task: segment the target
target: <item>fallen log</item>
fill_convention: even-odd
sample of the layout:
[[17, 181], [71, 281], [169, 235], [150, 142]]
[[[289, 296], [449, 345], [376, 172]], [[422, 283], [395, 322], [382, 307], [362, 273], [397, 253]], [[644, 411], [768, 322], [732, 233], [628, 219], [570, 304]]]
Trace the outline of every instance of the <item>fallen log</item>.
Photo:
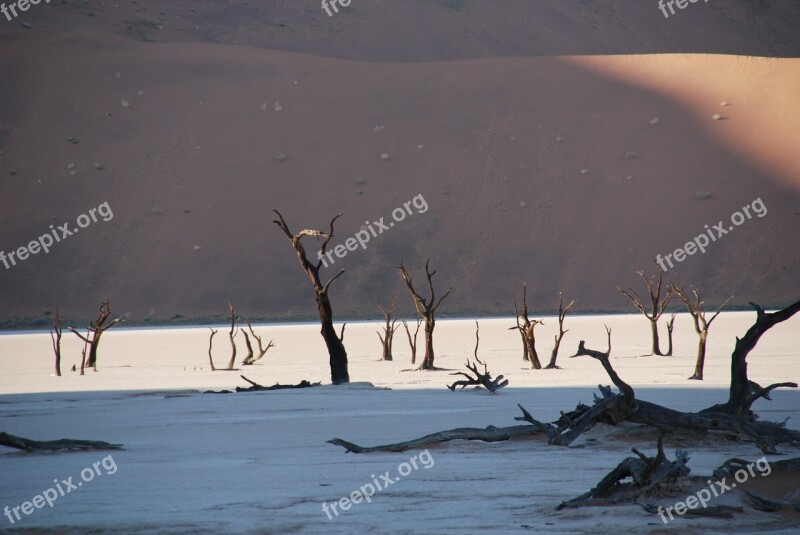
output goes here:
[[459, 428], [438, 432], [408, 441], [370, 447], [363, 447], [339, 438], [334, 438], [325, 442], [340, 446], [353, 453], [392, 452], [402, 452], [410, 449], [423, 448], [432, 445], [455, 440], [476, 440], [486, 442], [499, 442], [522, 436], [530, 436], [540, 434], [539, 430], [529, 425], [516, 425], [518, 426], [502, 427], [489, 426], [485, 428]]
[[99, 441], [67, 439], [62, 439], [50, 441], [38, 441], [12, 435], [4, 432], [0, 432], [0, 446], [4, 446], [29, 452], [35, 452], [76, 451], [105, 450], [123, 450], [123, 445]]

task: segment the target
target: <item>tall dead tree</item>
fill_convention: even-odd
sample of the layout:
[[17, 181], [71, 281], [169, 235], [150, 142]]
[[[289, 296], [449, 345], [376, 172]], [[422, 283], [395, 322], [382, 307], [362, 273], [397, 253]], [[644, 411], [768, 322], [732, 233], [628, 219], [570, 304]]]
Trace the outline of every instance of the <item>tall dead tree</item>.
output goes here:
[[571, 301], [565, 308], [563, 305], [563, 297], [562, 293], [559, 293], [558, 324], [559, 331], [557, 335], [555, 335], [554, 346], [551, 355], [550, 361], [546, 368], [549, 369], [558, 369], [556, 362], [561, 341], [564, 335], [568, 330], [563, 329], [564, 320], [569, 310], [573, 305], [575, 301]]
[[630, 288], [624, 290], [618, 287], [618, 290], [629, 299], [638, 310], [647, 318], [651, 325], [652, 345], [651, 353], [655, 355], [665, 356], [660, 349], [658, 327], [658, 322], [668, 305], [674, 297], [674, 294], [671, 286], [667, 286], [666, 292], [662, 297], [663, 283], [663, 278], [664, 272], [660, 265], [658, 268], [658, 275], [646, 278], [643, 271], [638, 271], [637, 273], [644, 283], [647, 290], [650, 304], [646, 304], [636, 291]]
[[393, 337], [395, 332], [398, 327], [396, 325], [397, 319], [392, 317], [395, 301], [395, 295], [392, 294], [388, 308], [386, 311], [381, 305], [380, 309], [384, 316], [385, 322], [383, 336], [379, 330], [378, 335], [382, 345], [382, 356], [381, 360], [388, 361], [393, 361], [392, 351]]
[[402, 262], [398, 269], [407, 286], [415, 305], [417, 311], [420, 316], [425, 322], [425, 354], [422, 362], [418, 369], [421, 370], [435, 370], [434, 362], [433, 333], [435, 325], [435, 315], [436, 311], [442, 302], [452, 291], [452, 286], [436, 301], [435, 294], [431, 278], [435, 275], [436, 271], [431, 272], [429, 268], [429, 260], [427, 260], [425, 266], [425, 270], [428, 283], [429, 295], [428, 300], [425, 299], [414, 289], [412, 279]]
[[229, 303], [229, 308], [231, 320], [231, 327], [229, 333], [229, 337], [232, 350], [231, 357], [227, 366], [227, 370], [233, 370], [234, 368], [237, 351], [235, 341], [235, 337], [238, 332], [237, 320], [235, 316], [235, 310], [232, 304]]
[[55, 357], [55, 375], [61, 377], [61, 340], [63, 327], [62, 324], [62, 319], [58, 307], [56, 307], [55, 316], [53, 319], [53, 325], [50, 334]]
[[521, 312], [517, 306], [516, 294], [514, 300], [516, 326], [508, 329], [511, 330], [518, 330], [522, 339], [523, 349], [523, 360], [531, 362], [532, 368], [537, 369], [542, 368], [535, 345], [535, 340], [534, 329], [537, 324], [544, 324], [540, 320], [529, 320], [527, 300], [527, 286], [523, 283], [523, 307]]
[[263, 357], [270, 348], [275, 347], [271, 338], [266, 347], [263, 344], [261, 336], [257, 335], [253, 329], [249, 321], [248, 320], [247, 325], [251, 335], [257, 341], [258, 347], [258, 357], [254, 356], [252, 347], [247, 334], [243, 329], [242, 332], [245, 336], [246, 343], [249, 353], [247, 357], [243, 360], [242, 365], [252, 365]]
[[417, 346], [417, 337], [422, 321], [419, 317], [416, 320], [416, 328], [413, 337], [413, 339], [411, 334], [406, 320], [403, 320], [403, 325], [406, 332], [411, 352], [411, 364], [414, 365], [416, 360]]
[[702, 311], [702, 307], [706, 302], [701, 299], [699, 289], [692, 290], [693, 300], [687, 293], [684, 287], [673, 285], [671, 286], [676, 296], [683, 302], [692, 318], [696, 332], [699, 338], [697, 358], [694, 374], [688, 379], [693, 380], [703, 380], [703, 372], [706, 353], [706, 344], [708, 336], [708, 332], [712, 323], [726, 305], [733, 297], [732, 295], [722, 303], [710, 318], [706, 319], [706, 313]]
[[97, 319], [89, 324], [87, 336], [85, 336], [76, 331], [72, 326], [68, 329], [89, 345], [89, 356], [88, 361], [84, 364], [88, 367], [93, 367], [96, 372], [97, 368], [97, 354], [100, 340], [104, 332], [124, 320], [118, 318], [110, 321], [108, 320], [111, 314], [109, 305], [109, 301], [104, 301], [101, 305]]
[[[334, 223], [342, 214], [337, 215], [330, 221], [329, 232], [324, 232], [319, 230], [305, 229], [293, 234], [289, 229], [283, 217], [277, 210], [273, 210], [279, 218], [274, 223], [279, 226], [291, 243], [302, 269], [306, 272], [313, 286], [321, 324], [321, 334], [328, 350], [332, 384], [339, 384], [349, 383], [348, 363], [346, 351], [343, 342], [344, 326], [342, 332], [342, 336], [337, 335], [333, 325], [333, 314], [328, 294], [331, 283], [343, 274], [343, 269], [323, 284], [319, 273], [328, 244], [334, 235]], [[323, 238], [318, 255], [319, 261], [313, 265], [308, 259], [301, 241], [305, 237], [312, 237]]]

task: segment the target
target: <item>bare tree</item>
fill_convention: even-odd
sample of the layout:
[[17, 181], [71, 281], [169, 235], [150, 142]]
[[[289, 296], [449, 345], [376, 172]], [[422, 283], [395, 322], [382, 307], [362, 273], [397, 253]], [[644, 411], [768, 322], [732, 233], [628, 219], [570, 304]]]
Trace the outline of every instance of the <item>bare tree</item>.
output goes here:
[[475, 321], [476, 327], [476, 342], [474, 352], [474, 359], [480, 364], [485, 366], [485, 363], [478, 357], [479, 339], [479, 323], [476, 319]]
[[409, 344], [411, 352], [411, 364], [414, 365], [416, 360], [417, 344], [417, 337], [422, 321], [419, 317], [416, 320], [416, 329], [412, 340], [412, 336], [411, 334], [406, 320], [403, 320], [403, 325], [407, 334]]
[[[106, 323], [110, 316], [110, 312], [109, 301], [104, 301], [101, 305], [99, 312], [98, 319], [93, 322], [90, 322], [87, 335], [85, 336], [76, 331], [73, 327], [69, 327], [70, 331], [83, 340], [89, 345], [89, 357], [86, 363], [86, 367], [93, 367], [96, 372], [97, 368], [97, 355], [100, 339], [104, 332], [124, 320], [118, 318]], [[88, 337], [91, 333], [91, 339]]]
[[665, 356], [673, 356], [673, 338], [674, 324], [677, 314], [673, 313], [670, 318], [667, 322], [666, 325], [668, 333], [668, 348]]
[[551, 355], [550, 361], [546, 368], [549, 369], [558, 369], [556, 362], [561, 341], [564, 335], [569, 330], [564, 330], [563, 327], [564, 320], [569, 310], [573, 305], [575, 301], [571, 301], [565, 308], [563, 305], [563, 297], [562, 293], [559, 293], [558, 323], [559, 333], [555, 335], [554, 346]]
[[258, 350], [259, 353], [257, 357], [253, 357], [253, 350], [246, 331], [242, 330], [243, 335], [244, 334], [249, 353], [242, 363], [242, 365], [252, 365], [263, 357], [270, 348], [275, 347], [271, 338], [266, 347], [263, 345], [262, 338], [255, 333], [249, 321], [247, 323], [251, 336], [257, 341], [259, 349]]
[[392, 316], [395, 303], [395, 294], [391, 295], [389, 306], [387, 311], [382, 306], [380, 307], [385, 319], [384, 331], [383, 336], [379, 330], [378, 335], [382, 345], [382, 356], [381, 360], [388, 361], [393, 361], [392, 351], [393, 337], [395, 332], [398, 327], [396, 326], [397, 318], [393, 319]]
[[437, 300], [435, 298], [435, 293], [432, 282], [432, 277], [435, 275], [436, 271], [431, 272], [429, 268], [429, 260], [427, 260], [425, 266], [425, 270], [428, 283], [429, 295], [427, 301], [414, 289], [411, 277], [402, 263], [398, 269], [408, 288], [416, 307], [417, 312], [425, 322], [425, 354], [422, 362], [418, 369], [423, 370], [435, 370], [434, 362], [433, 333], [435, 325], [435, 315], [436, 311], [442, 302], [452, 291], [452, 286], [447, 290], [444, 295]]
[[57, 305], [56, 307], [55, 316], [53, 319], [53, 326], [50, 334], [55, 357], [55, 370], [56, 376], [61, 376], [61, 340], [63, 327], [62, 324], [62, 319]]
[[693, 318], [694, 326], [699, 338], [698, 349], [695, 371], [689, 379], [694, 380], [703, 380], [703, 373], [706, 350], [706, 344], [709, 330], [712, 323], [727, 304], [733, 297], [732, 295], [722, 303], [711, 317], [707, 320], [705, 312], [701, 311], [705, 301], [701, 299], [699, 289], [692, 290], [693, 300], [687, 293], [684, 287], [671, 285], [673, 291], [677, 296], [685, 305], [688, 311]]
[[645, 304], [643, 300], [636, 291], [630, 288], [625, 290], [618, 287], [618, 290], [630, 300], [633, 304], [651, 323], [652, 345], [651, 353], [655, 355], [664, 356], [660, 349], [659, 344], [658, 322], [668, 305], [674, 297], [673, 289], [668, 285], [666, 292], [662, 297], [664, 270], [658, 265], [658, 275], [646, 278], [643, 271], [638, 271], [637, 273], [644, 283], [648, 293], [650, 305]]
[[[337, 335], [333, 325], [333, 315], [328, 293], [331, 283], [344, 273], [343, 269], [323, 284], [319, 273], [327, 246], [334, 235], [334, 223], [342, 214], [337, 215], [331, 220], [328, 233], [319, 230], [305, 229], [293, 234], [289, 229], [283, 217], [278, 211], [274, 210], [279, 219], [272, 221], [281, 228], [289, 240], [296, 253], [301, 267], [307, 274], [313, 286], [321, 323], [321, 334], [328, 348], [332, 384], [338, 384], [349, 383], [347, 354], [343, 342], [344, 326], [341, 337]], [[313, 265], [308, 259], [301, 241], [305, 237], [312, 237], [323, 238], [318, 255], [319, 261]]]
[[234, 369], [236, 354], [237, 356], [237, 350], [235, 342], [235, 337], [238, 332], [237, 319], [235, 316], [235, 310], [232, 304], [229, 303], [229, 307], [231, 320], [231, 327], [229, 333], [229, 337], [232, 350], [231, 357], [227, 366], [227, 370], [232, 370]]
[[213, 361], [212, 352], [213, 337], [218, 331], [212, 328], [210, 328], [211, 334], [210, 333], [209, 344], [208, 355], [211, 368], [212, 371], [216, 371], [216, 369]]
[[534, 329], [537, 324], [543, 324], [543, 322], [536, 320], [531, 321], [528, 316], [527, 293], [527, 285], [523, 283], [523, 307], [521, 313], [517, 305], [516, 294], [514, 298], [515, 315], [516, 325], [508, 330], [518, 330], [522, 339], [523, 349], [523, 360], [531, 362], [532, 368], [537, 369], [542, 368], [535, 346], [535, 342]]

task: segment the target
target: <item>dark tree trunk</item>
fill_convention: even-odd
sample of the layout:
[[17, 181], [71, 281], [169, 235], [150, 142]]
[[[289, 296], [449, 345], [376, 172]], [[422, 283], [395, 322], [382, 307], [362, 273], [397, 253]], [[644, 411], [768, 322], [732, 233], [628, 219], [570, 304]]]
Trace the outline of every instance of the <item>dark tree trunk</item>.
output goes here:
[[346, 351], [342, 341], [336, 332], [333, 324], [332, 309], [326, 292], [317, 293], [317, 300], [321, 324], [321, 333], [327, 347], [329, 354], [329, 360], [331, 372], [331, 380], [334, 385], [349, 383], [348, 360]]
[[425, 316], [425, 325], [424, 329], [425, 335], [425, 352], [422, 364], [421, 364], [420, 369], [425, 370], [430, 370], [435, 369], [434, 361], [433, 333], [435, 326], [435, 319], [431, 316]]
[[690, 380], [703, 380], [703, 374], [706, 351], [706, 346], [708, 331], [703, 330], [699, 335], [698, 350], [695, 370], [693, 376], [689, 377]]
[[664, 356], [660, 349], [660, 344], [658, 328], [657, 321], [650, 320], [651, 324], [652, 344], [652, 348], [651, 350], [654, 355]]

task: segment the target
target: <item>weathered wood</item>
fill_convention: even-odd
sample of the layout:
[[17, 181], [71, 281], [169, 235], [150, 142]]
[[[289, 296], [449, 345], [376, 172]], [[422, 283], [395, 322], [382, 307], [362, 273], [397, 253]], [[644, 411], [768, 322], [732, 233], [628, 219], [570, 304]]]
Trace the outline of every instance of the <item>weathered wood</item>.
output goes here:
[[398, 327], [396, 325], [397, 319], [393, 318], [393, 314], [395, 302], [395, 294], [392, 294], [388, 308], [389, 309], [384, 309], [381, 305], [380, 309], [384, 316], [385, 321], [384, 332], [382, 336], [379, 330], [378, 334], [382, 347], [382, 355], [381, 360], [386, 361], [392, 361], [393, 359], [392, 351], [394, 334]]
[[658, 327], [658, 321], [663, 314], [669, 304], [674, 297], [673, 287], [667, 284], [667, 290], [664, 296], [662, 296], [664, 270], [658, 265], [658, 272], [657, 278], [653, 276], [646, 278], [643, 271], [636, 272], [642, 280], [648, 292], [648, 296], [650, 301], [649, 309], [637, 292], [631, 288], [624, 290], [618, 287], [618, 290], [629, 299], [634, 306], [645, 316], [650, 323], [651, 327], [652, 345], [652, 354], [661, 356], [665, 355], [660, 350]]
[[488, 372], [487, 365], [483, 364], [484, 368], [484, 372], [480, 373], [477, 368], [476, 364], [467, 361], [465, 366], [474, 376], [474, 377], [464, 372], [456, 372], [449, 375], [460, 375], [466, 378], [466, 380], [459, 380], [447, 386], [452, 392], [459, 386], [462, 390], [467, 386], [475, 385], [476, 386], [482, 386], [493, 393], [509, 384], [502, 374], [493, 379], [490, 372]]
[[[689, 475], [690, 471], [687, 464], [689, 458], [687, 452], [683, 450], [676, 450], [674, 461], [668, 461], [664, 452], [661, 437], [657, 445], [657, 453], [655, 457], [648, 457], [639, 452], [635, 447], [631, 449], [638, 457], [629, 457], [625, 459], [599, 482], [594, 488], [580, 496], [563, 502], [556, 507], [557, 510], [592, 505], [606, 505], [633, 502], [662, 486], [672, 486]], [[633, 482], [624, 482], [629, 476]]]
[[537, 435], [541, 432], [531, 425], [519, 425], [499, 428], [492, 426], [484, 428], [459, 428], [438, 432], [408, 441], [370, 447], [365, 447], [337, 438], [326, 441], [328, 443], [340, 446], [353, 453], [390, 452], [398, 452], [425, 447], [454, 440], [476, 440], [486, 442], [495, 442], [504, 441], [517, 437]]
[[12, 435], [4, 432], [0, 432], [0, 446], [4, 446], [29, 452], [78, 451], [101, 450], [121, 450], [125, 448], [120, 444], [114, 444], [101, 441], [80, 440], [72, 439], [62, 439], [50, 441], [38, 441]]
[[699, 338], [696, 364], [694, 374], [688, 379], [693, 380], [703, 380], [703, 373], [706, 351], [706, 344], [710, 327], [722, 310], [733, 297], [731, 296], [721, 304], [710, 318], [706, 318], [706, 313], [701, 309], [706, 302], [701, 299], [699, 289], [692, 289], [693, 301], [689, 296], [683, 286], [671, 284], [672, 291], [685, 305], [693, 320], [694, 327]]
[[[343, 274], [345, 270], [341, 270], [324, 284], [320, 278], [320, 271], [328, 244], [334, 235], [334, 223], [342, 214], [340, 213], [331, 219], [328, 232], [310, 229], [304, 229], [295, 234], [290, 231], [282, 215], [277, 210], [273, 210], [278, 217], [274, 222], [284, 233], [291, 243], [302, 269], [306, 272], [313, 286], [321, 324], [321, 333], [329, 353], [329, 362], [331, 373], [331, 380], [333, 384], [344, 384], [350, 382], [348, 367], [347, 353], [343, 343], [344, 327], [341, 336], [337, 335], [333, 323], [333, 313], [328, 293], [332, 283]], [[304, 247], [301, 241], [305, 237], [323, 238], [319, 251], [317, 264], [313, 264], [309, 261]]]
[[253, 381], [242, 375], [239, 376], [251, 385], [250, 387], [237, 387], [236, 392], [266, 391], [288, 389], [296, 389], [322, 386], [320, 382], [312, 383], [306, 380], [303, 380], [299, 383], [295, 385], [282, 385], [278, 383], [271, 386], [263, 386]]
[[564, 336], [569, 331], [563, 328], [565, 318], [570, 308], [574, 305], [575, 301], [571, 301], [565, 308], [563, 305], [563, 295], [560, 291], [559, 294], [558, 323], [559, 331], [554, 340], [554, 346], [551, 355], [550, 361], [546, 367], [548, 369], [557, 369], [559, 368], [556, 363], [560, 344]]
[[72, 327], [68, 327], [70, 331], [82, 340], [89, 345], [89, 356], [88, 360], [84, 366], [93, 367], [97, 372], [97, 357], [100, 340], [105, 331], [125, 320], [118, 318], [113, 320], [106, 324], [111, 314], [110, 308], [108, 300], [102, 302], [97, 320], [89, 322], [88, 331], [86, 337]]
[[266, 347], [264, 347], [261, 337], [255, 333], [250, 322], [248, 320], [247, 325], [249, 330], [253, 338], [257, 341], [259, 356], [254, 356], [253, 350], [247, 334], [243, 329], [242, 332], [245, 336], [246, 344], [248, 348], [248, 356], [243, 360], [242, 365], [252, 365], [264, 357], [264, 356], [270, 348], [275, 347], [271, 338]]

